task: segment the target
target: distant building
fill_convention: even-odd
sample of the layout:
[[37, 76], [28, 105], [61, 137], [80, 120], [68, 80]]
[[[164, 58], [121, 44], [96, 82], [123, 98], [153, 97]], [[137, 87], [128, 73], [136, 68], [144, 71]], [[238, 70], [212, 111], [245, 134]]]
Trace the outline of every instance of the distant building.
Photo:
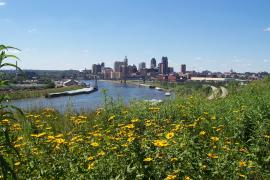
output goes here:
[[166, 57], [162, 57], [162, 63], [163, 65], [162, 74], [168, 74], [168, 58]]
[[81, 84], [78, 82], [80, 81], [72, 80], [74, 79], [70, 79], [68, 80], [63, 82], [63, 86], [73, 86]]
[[168, 67], [168, 74], [175, 72], [174, 71], [173, 67]]
[[122, 73], [120, 72], [111, 72], [111, 79], [121, 79], [122, 77]]
[[153, 58], [151, 60], [151, 68], [156, 68], [156, 60], [157, 59]]
[[92, 72], [93, 74], [97, 74], [97, 70], [96, 66], [98, 65], [94, 64], [92, 66]]
[[130, 65], [126, 68], [128, 68], [128, 74], [131, 74], [139, 72], [138, 71], [136, 65], [133, 64], [132, 66]]
[[181, 66], [181, 72], [180, 70], [181, 74], [186, 74], [186, 66], [187, 65], [183, 64]]
[[124, 65], [124, 62], [119, 61], [115, 61], [114, 64], [114, 71], [116, 72], [120, 72], [121, 70], [121, 66]]
[[99, 64], [93, 64], [92, 67], [92, 73], [96, 75], [97, 74], [102, 72], [101, 65]]
[[101, 72], [105, 67], [105, 63], [103, 61], [101, 64]]
[[145, 62], [141, 62], [140, 64], [139, 62], [139, 71], [141, 71], [141, 70], [146, 68], [146, 63]]
[[163, 63], [159, 63], [159, 73], [161, 74], [165, 74], [163, 72], [164, 68], [163, 67]]
[[103, 72], [104, 76], [104, 79], [111, 79], [111, 74], [113, 71], [113, 69], [111, 68], [104, 68]]
[[124, 71], [123, 72], [124, 80], [126, 80], [128, 76], [128, 61], [127, 56], [125, 56], [124, 61]]

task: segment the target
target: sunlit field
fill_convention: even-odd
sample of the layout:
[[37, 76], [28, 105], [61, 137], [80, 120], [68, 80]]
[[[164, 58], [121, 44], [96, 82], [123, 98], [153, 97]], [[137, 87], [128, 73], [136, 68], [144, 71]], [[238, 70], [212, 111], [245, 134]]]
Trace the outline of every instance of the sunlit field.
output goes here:
[[[14, 170], [18, 179], [34, 178], [53, 179], [176, 179], [270, 179], [270, 78], [265, 80], [253, 82], [246, 86], [235, 86], [231, 88], [229, 96], [223, 99], [208, 100], [199, 93], [195, 92], [187, 96], [178, 95], [174, 100], [169, 100], [157, 105], [153, 105], [143, 102], [135, 101], [126, 106], [119, 102], [111, 102], [106, 95], [104, 107], [93, 112], [87, 112], [78, 114], [73, 112], [67, 112], [63, 115], [50, 108], [25, 113], [25, 118], [21, 115], [18, 121], [7, 119], [1, 120], [1, 128], [10, 128], [11, 141], [16, 151], [11, 150], [10, 146], [1, 145], [1, 154]], [[11, 177], [10, 173], [4, 176]], [[1, 138], [1, 143], [5, 141]]]

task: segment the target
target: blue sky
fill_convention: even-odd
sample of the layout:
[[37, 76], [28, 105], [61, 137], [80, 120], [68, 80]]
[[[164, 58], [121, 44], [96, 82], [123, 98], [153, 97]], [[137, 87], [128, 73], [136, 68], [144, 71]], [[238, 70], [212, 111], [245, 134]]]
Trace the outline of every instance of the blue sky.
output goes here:
[[253, 71], [270, 71], [270, 0], [264, 0], [143, 0], [0, 0], [0, 43], [17, 47], [21, 49], [20, 53], [15, 52], [21, 59], [19, 65], [26, 69], [79, 69], [90, 68], [93, 63], [104, 61], [107, 66], [112, 66], [114, 61], [123, 59], [128, 56], [129, 64], [137, 64], [144, 61], [149, 65], [151, 57], [155, 57], [159, 63], [162, 56], [167, 56], [169, 60], [169, 65], [174, 67], [177, 72], [180, 68], [180, 64], [185, 63], [188, 70], [207, 70], [225, 72], [233, 69], [238, 72]]

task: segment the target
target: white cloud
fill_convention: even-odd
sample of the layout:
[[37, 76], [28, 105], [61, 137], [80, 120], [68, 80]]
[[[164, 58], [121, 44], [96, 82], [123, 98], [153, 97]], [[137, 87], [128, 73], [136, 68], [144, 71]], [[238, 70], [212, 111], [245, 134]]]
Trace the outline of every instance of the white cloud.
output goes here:
[[264, 29], [265, 32], [270, 32], [270, 27], [266, 27], [268, 28]]
[[35, 28], [31, 28], [33, 29], [30, 29], [26, 32], [30, 33], [33, 33], [37, 31], [37, 29]]
[[270, 60], [268, 59], [264, 59], [263, 62], [269, 62]]
[[6, 4], [6, 2], [0, 2], [0, 6], [5, 6]]

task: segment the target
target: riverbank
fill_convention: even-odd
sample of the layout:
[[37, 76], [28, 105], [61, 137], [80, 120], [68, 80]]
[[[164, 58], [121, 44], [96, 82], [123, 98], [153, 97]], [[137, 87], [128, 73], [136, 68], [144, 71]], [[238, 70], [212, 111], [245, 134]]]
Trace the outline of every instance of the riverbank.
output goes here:
[[23, 90], [5, 91], [0, 92], [8, 95], [9, 99], [11, 100], [15, 100], [31, 98], [44, 97], [49, 93], [57, 93], [66, 91], [75, 90], [82, 88], [84, 88], [81, 86], [71, 86], [67, 87], [56, 88], [38, 89], [32, 90], [26, 89], [28, 90]]

